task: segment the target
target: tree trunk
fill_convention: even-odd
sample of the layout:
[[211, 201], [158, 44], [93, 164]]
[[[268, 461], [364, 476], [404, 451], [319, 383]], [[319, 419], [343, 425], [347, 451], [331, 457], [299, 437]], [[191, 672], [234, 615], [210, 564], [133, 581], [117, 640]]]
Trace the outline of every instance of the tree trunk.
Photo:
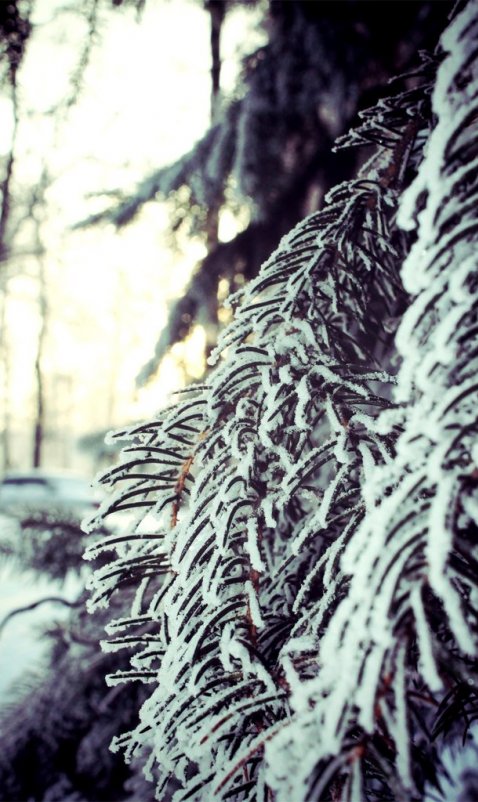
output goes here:
[[9, 151], [6, 157], [5, 169], [0, 186], [1, 197], [0, 208], [0, 263], [4, 261], [7, 257], [8, 252], [7, 241], [7, 226], [9, 218], [10, 208], [10, 189], [13, 172], [15, 156], [15, 144], [18, 125], [18, 113], [16, 84], [13, 81], [11, 89], [11, 95], [13, 122], [12, 133]]
[[0, 433], [2, 449], [1, 467], [4, 472], [11, 467], [10, 440], [10, 419], [9, 396], [10, 368], [7, 337], [6, 332], [7, 287], [6, 281], [0, 291], [0, 365], [2, 386], [1, 387], [2, 419], [0, 423]]
[[219, 112], [220, 100], [220, 76], [221, 70], [220, 39], [222, 26], [226, 10], [226, 5], [225, 0], [206, 0], [205, 4], [205, 8], [210, 14], [211, 27], [210, 36], [211, 58], [211, 123], [215, 122]]
[[35, 362], [36, 404], [35, 418], [33, 436], [33, 467], [40, 467], [42, 460], [42, 451], [45, 429], [45, 392], [43, 372], [43, 358], [47, 329], [48, 307], [44, 264], [40, 255], [39, 260], [39, 302], [40, 324]]
[[[221, 94], [220, 85], [221, 64], [220, 45], [221, 31], [226, 11], [226, 0], [205, 0], [204, 6], [210, 15], [211, 81], [211, 105], [210, 112], [211, 124], [215, 123], [220, 113]], [[208, 207], [206, 219], [206, 246], [209, 254], [218, 246], [219, 214], [223, 201], [223, 193]], [[217, 298], [213, 297], [210, 301], [206, 314], [201, 322], [206, 332], [206, 358], [209, 356], [217, 341]]]

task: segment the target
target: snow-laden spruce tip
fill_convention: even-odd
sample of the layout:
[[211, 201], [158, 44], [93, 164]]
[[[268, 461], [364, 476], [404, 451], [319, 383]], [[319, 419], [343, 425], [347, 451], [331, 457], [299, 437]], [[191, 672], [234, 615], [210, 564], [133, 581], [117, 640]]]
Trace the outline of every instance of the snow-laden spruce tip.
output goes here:
[[[115, 491], [101, 513], [130, 510], [136, 522], [93, 547], [118, 555], [96, 572], [91, 605], [102, 605], [125, 585], [138, 584], [131, 615], [109, 624], [115, 647], [134, 645], [130, 677], [154, 684], [135, 729], [114, 741], [129, 759], [143, 759], [159, 800], [286, 802], [417, 800], [441, 790], [437, 780], [446, 769], [446, 741], [461, 736], [476, 713], [477, 567], [478, 256], [478, 3], [460, 4], [433, 57], [426, 57], [411, 81], [404, 77], [393, 96], [367, 112], [347, 144], [377, 143], [377, 150], [356, 179], [332, 191], [323, 210], [308, 217], [288, 234], [254, 280], [232, 302], [236, 312], [217, 349], [223, 357], [204, 385], [187, 389], [182, 400], [154, 420], [119, 434], [129, 441], [120, 463], [102, 477]], [[391, 332], [394, 320], [401, 320], [395, 341]]]

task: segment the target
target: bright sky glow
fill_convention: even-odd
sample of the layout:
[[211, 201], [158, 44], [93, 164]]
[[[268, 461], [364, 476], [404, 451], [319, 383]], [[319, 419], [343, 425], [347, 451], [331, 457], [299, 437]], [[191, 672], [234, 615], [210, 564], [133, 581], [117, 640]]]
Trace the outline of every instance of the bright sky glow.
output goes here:
[[[172, 253], [166, 244], [167, 212], [158, 203], [145, 208], [136, 223], [117, 233], [112, 226], [73, 232], [70, 227], [105, 204], [102, 190], [131, 190], [149, 172], [180, 157], [202, 136], [209, 123], [210, 76], [209, 17], [195, 0], [149, 0], [139, 23], [133, 9], [113, 9], [103, 4], [97, 43], [83, 77], [83, 87], [77, 103], [59, 113], [49, 114], [71, 94], [71, 80], [87, 35], [84, 19], [74, 7], [67, 13], [61, 0], [36, 0], [35, 27], [19, 77], [19, 126], [16, 145], [15, 193], [36, 186], [47, 173], [41, 237], [45, 253], [42, 265], [47, 280], [49, 313], [48, 344], [44, 364], [48, 376], [49, 394], [56, 399], [47, 412], [74, 437], [90, 430], [112, 427], [153, 414], [182, 380], [181, 361], [194, 373], [194, 360], [204, 335], [199, 329], [194, 332], [189, 348], [166, 361], [157, 382], [141, 391], [135, 390], [135, 375], [150, 356], [165, 317], [168, 302], [182, 290], [195, 263], [205, 254], [200, 243], [184, 243], [183, 253]], [[22, 227], [11, 263], [7, 315], [10, 364], [8, 399], [16, 430], [26, 432], [30, 426], [34, 402], [33, 366], [38, 328], [38, 259], [21, 251], [30, 249], [32, 222]], [[252, 10], [232, 10], [223, 35], [223, 87], [229, 92], [236, 80], [240, 55], [258, 45], [260, 37]], [[6, 119], [0, 150], [8, 150], [11, 116], [8, 98], [0, 98], [0, 113]], [[226, 240], [235, 233], [235, 220], [225, 215], [219, 234]], [[29, 455], [20, 449], [19, 467], [24, 467]]]

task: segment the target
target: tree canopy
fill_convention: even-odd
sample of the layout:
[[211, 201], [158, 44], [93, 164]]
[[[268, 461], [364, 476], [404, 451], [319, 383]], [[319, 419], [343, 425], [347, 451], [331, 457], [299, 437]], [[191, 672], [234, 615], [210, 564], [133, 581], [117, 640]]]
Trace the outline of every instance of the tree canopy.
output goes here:
[[[282, 236], [304, 215], [320, 207], [325, 194], [332, 186], [352, 176], [359, 163], [352, 152], [332, 153], [334, 139], [345, 132], [358, 113], [372, 103], [391, 77], [412, 66], [421, 47], [433, 48], [451, 5], [447, 3], [404, 2], [321, 2], [274, 0], [268, 4], [264, 22], [268, 41], [245, 59], [240, 82], [232, 97], [216, 98], [210, 131], [182, 159], [145, 177], [131, 194], [85, 221], [83, 225], [109, 221], [120, 227], [130, 223], [144, 204], [154, 199], [168, 199], [172, 209], [171, 229], [203, 236], [209, 249], [206, 258], [199, 263], [185, 292], [171, 309], [169, 323], [159, 334], [152, 359], [139, 371], [139, 384], [151, 378], [171, 346], [186, 337], [196, 321], [206, 328], [209, 351], [216, 342], [218, 330], [218, 289], [221, 279], [232, 293], [255, 275]], [[239, 232], [227, 242], [218, 240], [217, 222], [222, 210], [243, 208], [249, 221], [239, 223]], [[235, 4], [205, 3], [211, 13], [214, 30], [214, 8], [226, 12]], [[220, 56], [212, 50], [212, 72], [220, 74]], [[220, 82], [216, 76], [216, 94], [220, 94]]]

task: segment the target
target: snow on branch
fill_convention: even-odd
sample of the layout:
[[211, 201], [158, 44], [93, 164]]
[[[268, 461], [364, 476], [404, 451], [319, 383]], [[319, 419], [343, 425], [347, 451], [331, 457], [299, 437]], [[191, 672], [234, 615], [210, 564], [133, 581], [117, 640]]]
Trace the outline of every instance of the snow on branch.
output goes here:
[[465, 682], [476, 673], [477, 574], [475, 549], [477, 526], [478, 351], [477, 346], [478, 282], [477, 257], [478, 145], [476, 121], [478, 117], [478, 5], [473, 1], [455, 19], [442, 38], [443, 56], [433, 94], [433, 111], [437, 119], [417, 176], [402, 198], [398, 220], [403, 229], [417, 228], [417, 237], [402, 268], [403, 283], [413, 298], [397, 333], [396, 344], [402, 360], [395, 397], [400, 407], [379, 417], [376, 430], [384, 437], [400, 431], [393, 460], [371, 466], [366, 482], [367, 512], [345, 547], [340, 567], [351, 577], [348, 592], [333, 613], [319, 644], [320, 670], [299, 692], [295, 718], [268, 746], [269, 778], [280, 800], [305, 798], [312, 769], [318, 772], [320, 788], [325, 789], [324, 776], [341, 775], [340, 783], [347, 798], [352, 799], [357, 766], [367, 789], [367, 764], [378, 761], [377, 738], [386, 735], [389, 748], [388, 790], [394, 799], [409, 799], [423, 790], [423, 775], [414, 759], [416, 731], [413, 696], [422, 682], [439, 701], [441, 692], [459, 679]]
[[[330, 192], [326, 206], [293, 229], [263, 266], [259, 275], [230, 301], [236, 313], [211, 360], [218, 362], [206, 385], [190, 388], [182, 401], [151, 421], [118, 434], [129, 441], [120, 464], [102, 476], [113, 491], [100, 514], [129, 511], [124, 531], [102, 543], [117, 556], [95, 573], [91, 604], [103, 605], [125, 585], [138, 588], [130, 614], [109, 624], [114, 648], [134, 642], [134, 632], [148, 630], [133, 650], [131, 679], [141, 679], [152, 688], [135, 729], [115, 742], [131, 760], [144, 751], [160, 799], [172, 776], [179, 785], [173, 801], [215, 799], [302, 802], [335, 797], [353, 800], [409, 799], [419, 785], [410, 689], [420, 682], [436, 695], [453, 672], [466, 673], [476, 624], [476, 580], [473, 576], [472, 533], [476, 531], [476, 254], [476, 72], [476, 2], [454, 20], [442, 41], [444, 53], [432, 99], [436, 123], [414, 182], [403, 196], [418, 167], [431, 124], [430, 85], [436, 60], [427, 60], [413, 87], [366, 113], [364, 140], [378, 142], [378, 150], [357, 179]], [[395, 394], [393, 329], [407, 302], [400, 275], [413, 298], [396, 337], [402, 363]], [[409, 227], [419, 233], [411, 250]], [[129, 675], [123, 671], [110, 682], [123, 682]]]

